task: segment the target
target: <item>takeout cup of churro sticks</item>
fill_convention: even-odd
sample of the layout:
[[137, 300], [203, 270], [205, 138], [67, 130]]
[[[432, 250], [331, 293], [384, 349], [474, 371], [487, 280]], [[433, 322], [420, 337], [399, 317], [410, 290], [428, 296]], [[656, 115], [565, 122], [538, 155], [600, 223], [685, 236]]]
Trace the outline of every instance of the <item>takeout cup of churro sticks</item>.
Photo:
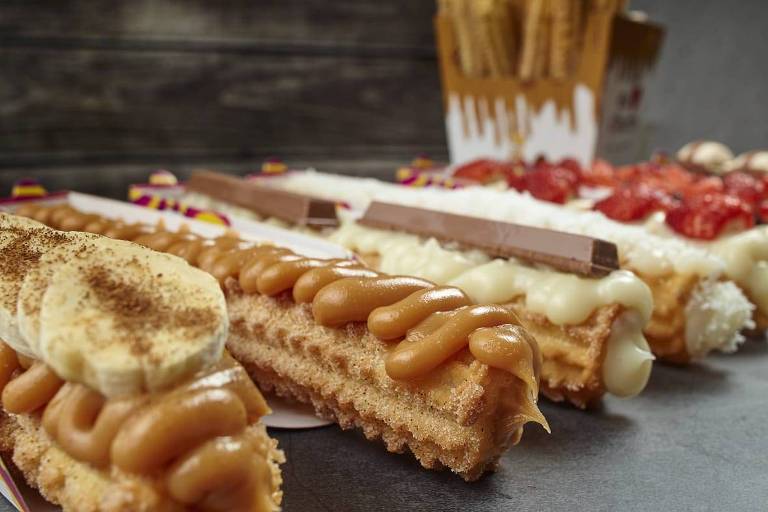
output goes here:
[[439, 9], [435, 20], [449, 149], [453, 164], [481, 157], [534, 159], [541, 155], [554, 160], [569, 157], [588, 163], [598, 153], [613, 159], [630, 158], [641, 151], [643, 123], [639, 113], [644, 87], [657, 58], [664, 34], [662, 27], [648, 22], [643, 15], [625, 11], [625, 0], [438, 0]]

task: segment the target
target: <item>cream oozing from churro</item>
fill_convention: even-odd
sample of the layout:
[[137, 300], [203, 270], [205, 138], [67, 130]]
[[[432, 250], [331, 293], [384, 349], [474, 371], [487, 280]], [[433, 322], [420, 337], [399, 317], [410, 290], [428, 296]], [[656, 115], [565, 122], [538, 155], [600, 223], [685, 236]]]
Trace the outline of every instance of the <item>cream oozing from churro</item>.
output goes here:
[[745, 290], [761, 312], [768, 315], [768, 227], [763, 226], [719, 240], [711, 244], [711, 250], [725, 261], [725, 274]]
[[626, 309], [614, 322], [603, 367], [603, 376], [607, 391], [618, 396], [631, 396], [640, 392], [647, 383], [653, 359], [642, 331], [650, 317], [653, 305], [651, 293], [647, 285], [630, 272], [618, 270], [601, 279], [585, 278], [548, 269], [531, 267], [512, 260], [492, 260], [477, 251], [466, 253], [445, 249], [433, 240], [422, 242], [417, 236], [368, 228], [347, 221], [331, 238], [338, 243], [363, 254], [376, 254], [379, 260], [377, 267], [386, 272], [411, 274], [462, 289], [477, 303], [506, 303], [523, 295], [527, 310], [544, 315], [553, 325], [576, 325], [585, 321], [600, 307], [619, 304]]

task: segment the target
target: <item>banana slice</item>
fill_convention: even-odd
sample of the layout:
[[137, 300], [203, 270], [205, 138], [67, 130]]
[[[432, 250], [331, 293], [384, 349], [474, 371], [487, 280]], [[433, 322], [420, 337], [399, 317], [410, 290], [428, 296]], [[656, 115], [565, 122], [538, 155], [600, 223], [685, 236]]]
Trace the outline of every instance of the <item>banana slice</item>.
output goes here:
[[43, 297], [54, 274], [62, 265], [78, 257], [79, 254], [87, 254], [95, 249], [99, 236], [86, 233], [73, 233], [66, 233], [69, 242], [52, 248], [42, 255], [36, 265], [29, 269], [24, 278], [18, 293], [16, 320], [18, 324], [18, 329], [34, 358], [40, 359], [39, 341], [40, 337], [40, 311]]
[[220, 358], [228, 330], [228, 322], [225, 299], [217, 282], [212, 276], [190, 266], [182, 259], [153, 251], [132, 243], [96, 237], [74, 245], [76, 249], [63, 262], [60, 254], [53, 254], [45, 263], [55, 268], [41, 273], [47, 283], [37, 311], [30, 309], [29, 324], [37, 326], [35, 345], [42, 360], [64, 379], [83, 383], [110, 397], [163, 389], [215, 362]]
[[69, 243], [69, 235], [51, 229], [33, 220], [4, 213], [0, 213], [0, 280], [0, 338], [18, 352], [29, 357], [36, 357], [36, 353], [31, 348], [19, 328], [17, 320], [17, 305], [19, 293], [27, 273], [36, 268], [41, 258], [52, 249]]

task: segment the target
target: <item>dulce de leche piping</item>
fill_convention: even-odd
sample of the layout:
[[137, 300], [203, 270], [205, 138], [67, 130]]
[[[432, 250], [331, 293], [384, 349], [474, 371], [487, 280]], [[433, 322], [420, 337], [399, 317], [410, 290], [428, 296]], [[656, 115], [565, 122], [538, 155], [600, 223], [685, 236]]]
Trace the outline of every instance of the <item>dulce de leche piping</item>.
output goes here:
[[267, 512], [273, 510], [271, 472], [266, 460], [268, 447], [260, 446], [247, 429], [248, 425], [269, 411], [265, 401], [242, 367], [226, 354], [220, 362], [175, 389], [163, 393], [108, 400], [85, 385], [62, 381], [42, 363], [36, 361], [26, 369], [15, 352], [4, 343], [0, 343], [0, 383], [3, 407], [10, 414], [24, 414], [42, 411], [42, 427], [60, 448], [74, 458], [100, 468], [114, 466], [124, 471], [159, 479], [171, 499], [195, 510], [215, 512], [235, 511], [250, 512]]
[[[291, 290], [295, 301], [310, 303], [315, 321], [324, 326], [338, 327], [350, 322], [367, 321], [371, 333], [383, 340], [402, 340], [386, 355], [385, 368], [391, 378], [401, 380], [418, 378], [427, 374], [467, 347], [474, 357], [489, 366], [510, 372], [527, 385], [535, 403], [541, 360], [536, 342], [521, 326], [513, 312], [499, 306], [475, 306], [459, 288], [436, 286], [429, 281], [408, 277], [383, 275], [361, 267], [353, 260], [321, 260], [302, 257], [286, 249], [265, 245], [241, 249], [239, 239], [224, 236], [211, 243], [192, 235], [161, 230], [132, 237], [132, 241], [156, 250], [172, 253], [211, 273], [223, 283], [226, 279], [237, 279], [242, 290], [247, 293], [258, 293], [270, 296]], [[42, 207], [30, 205], [29, 211], [19, 210], [19, 214], [48, 219], [51, 226], [108, 233], [115, 228], [107, 220], [78, 212], [67, 206], [54, 207], [55, 214], [40, 213]], [[525, 364], [515, 364], [515, 357], [529, 362]]]

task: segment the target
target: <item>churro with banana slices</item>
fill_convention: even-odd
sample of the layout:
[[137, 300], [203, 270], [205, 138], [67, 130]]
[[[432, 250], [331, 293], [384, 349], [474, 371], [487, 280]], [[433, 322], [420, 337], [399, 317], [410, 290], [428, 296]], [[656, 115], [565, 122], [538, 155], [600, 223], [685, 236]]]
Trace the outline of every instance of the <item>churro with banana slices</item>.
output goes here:
[[279, 510], [282, 454], [259, 421], [270, 409], [244, 369], [223, 350], [229, 326], [224, 296], [214, 278], [188, 265], [183, 259], [151, 251], [139, 245], [84, 233], [63, 233], [21, 217], [1, 213], [0, 218], [0, 286], [3, 323], [0, 329], [0, 387], [2, 394], [0, 449], [9, 454], [28, 482], [65, 511], [180, 511], [184, 510], [262, 512]]
[[[248, 246], [233, 236], [208, 241], [193, 235], [146, 228], [130, 237], [135, 243], [181, 257], [216, 277], [224, 288], [231, 323], [228, 349], [262, 387], [313, 405], [319, 413], [338, 422], [344, 428], [358, 427], [371, 439], [381, 438], [390, 451], [400, 452], [409, 449], [426, 469], [447, 467], [467, 480], [474, 480], [495, 467], [502, 453], [521, 439], [524, 424], [533, 421], [549, 428], [537, 405], [542, 362], [538, 345], [511, 309], [495, 305], [479, 305], [458, 288], [439, 286], [420, 278], [389, 275], [374, 271], [353, 260], [330, 260], [307, 258], [273, 245]], [[53, 208], [28, 206], [18, 212], [47, 220], [54, 226], [66, 225], [71, 229], [115, 234], [122, 227], [120, 223], [78, 212], [65, 204]]]

